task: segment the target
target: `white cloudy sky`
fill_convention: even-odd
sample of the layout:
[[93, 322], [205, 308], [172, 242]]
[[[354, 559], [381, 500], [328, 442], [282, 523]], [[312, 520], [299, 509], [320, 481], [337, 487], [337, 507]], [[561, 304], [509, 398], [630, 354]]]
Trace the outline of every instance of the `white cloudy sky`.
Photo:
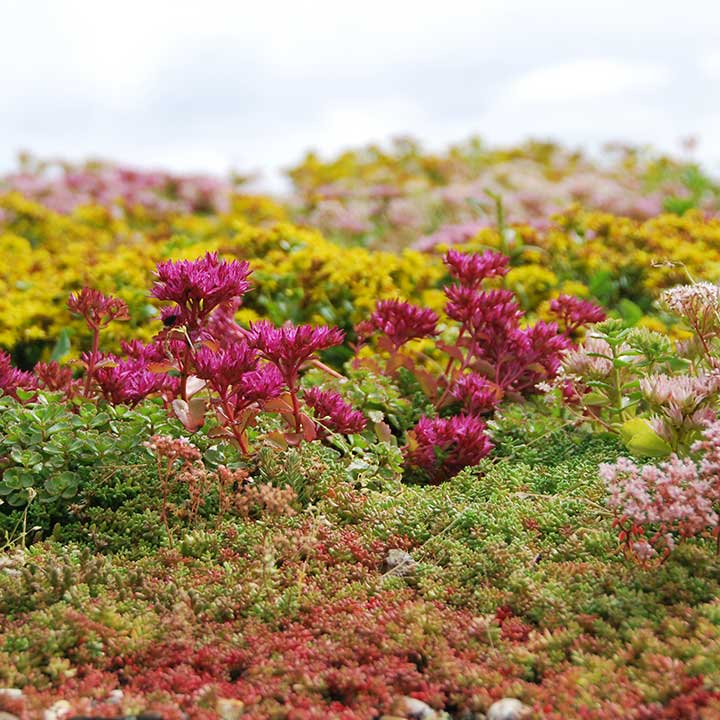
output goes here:
[[409, 132], [434, 147], [478, 133], [491, 143], [513, 142], [530, 136], [560, 138], [571, 144], [593, 145], [601, 141], [623, 139], [675, 149], [681, 137], [699, 135], [701, 156], [710, 167], [720, 168], [720, 2], [709, 0], [447, 0], [432, 3], [421, 0], [342, 1], [182, 0], [0, 0], [0, 65], [3, 97], [0, 101], [0, 170], [13, 168], [18, 150], [77, 159], [96, 155], [142, 165], [194, 171], [263, 170], [271, 185], [277, 182], [277, 169], [296, 160], [310, 147], [329, 153], [349, 145]]

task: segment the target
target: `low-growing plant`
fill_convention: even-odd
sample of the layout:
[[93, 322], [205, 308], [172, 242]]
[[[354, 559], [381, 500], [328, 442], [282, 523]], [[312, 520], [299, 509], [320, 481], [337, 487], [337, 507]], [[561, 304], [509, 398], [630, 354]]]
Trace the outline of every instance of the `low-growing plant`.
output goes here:
[[674, 454], [657, 466], [651, 465], [638, 466], [628, 458], [621, 458], [616, 464], [601, 464], [600, 472], [609, 492], [608, 503], [616, 515], [614, 524], [619, 528], [619, 539], [628, 553], [632, 554], [643, 562], [664, 561], [679, 542], [705, 534], [718, 538], [718, 549], [720, 553], [720, 529], [717, 508], [720, 496], [720, 423], [716, 421], [703, 431], [703, 439], [692, 446], [692, 450], [700, 456], [698, 461], [688, 458], [681, 458]]
[[693, 334], [689, 340], [672, 342], [668, 337], [640, 328], [626, 328], [620, 320], [610, 320], [593, 326], [583, 345], [564, 354], [561, 372], [556, 382], [569, 406], [578, 410], [579, 415], [601, 429], [620, 434], [630, 451], [642, 456], [666, 456], [673, 452], [686, 455], [704, 427], [715, 419], [720, 395], [720, 364], [717, 341], [720, 330], [720, 288], [707, 282], [668, 289], [661, 297], [661, 305], [678, 316]]
[[[454, 283], [445, 288], [447, 324], [441, 335], [439, 316], [431, 310], [397, 300], [379, 301], [371, 317], [356, 327], [361, 343], [374, 334], [380, 334], [376, 348], [387, 356], [384, 362], [358, 355], [356, 363], [397, 377], [403, 370], [414, 377], [432, 404], [434, 416], [422, 416], [409, 433], [405, 456], [407, 466], [425, 475], [431, 483], [441, 482], [468, 465], [474, 465], [491, 451], [492, 444], [486, 433], [486, 419], [504, 399], [515, 400], [542, 392], [542, 384], [555, 378], [564, 351], [572, 346], [574, 336], [584, 325], [604, 318], [604, 312], [590, 302], [562, 294], [550, 306], [562, 325], [540, 321], [522, 327], [523, 312], [512, 292], [502, 288], [483, 289], [484, 282], [507, 275], [509, 258], [491, 250], [479, 255], [450, 250], [444, 260]], [[405, 346], [412, 340], [438, 337], [432, 350], [433, 357], [405, 352]]]

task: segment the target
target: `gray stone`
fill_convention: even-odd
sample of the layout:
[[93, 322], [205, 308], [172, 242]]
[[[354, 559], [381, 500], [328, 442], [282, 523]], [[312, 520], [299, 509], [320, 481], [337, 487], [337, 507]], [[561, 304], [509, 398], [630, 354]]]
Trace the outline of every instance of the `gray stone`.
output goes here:
[[417, 699], [409, 697], [403, 697], [398, 708], [408, 720], [438, 720], [438, 714], [427, 704]]
[[16, 700], [24, 697], [23, 691], [18, 688], [0, 688], [0, 695], [11, 698]]
[[44, 711], [43, 720], [62, 720], [67, 717], [70, 713], [71, 706], [69, 702], [63, 699], [56, 702], [48, 709]]
[[487, 713], [487, 720], [521, 720], [528, 717], [531, 711], [529, 707], [523, 704], [520, 700], [513, 698], [504, 698], [492, 704]]
[[110, 704], [120, 704], [124, 697], [124, 692], [120, 689], [114, 689], [109, 693], [107, 701]]
[[412, 574], [415, 570], [417, 564], [410, 554], [405, 551], [398, 549], [390, 549], [385, 559], [384, 566], [386, 574], [391, 575], [404, 576]]
[[219, 716], [223, 720], [238, 720], [244, 715], [244, 703], [238, 699], [218, 698], [216, 706], [216, 710]]

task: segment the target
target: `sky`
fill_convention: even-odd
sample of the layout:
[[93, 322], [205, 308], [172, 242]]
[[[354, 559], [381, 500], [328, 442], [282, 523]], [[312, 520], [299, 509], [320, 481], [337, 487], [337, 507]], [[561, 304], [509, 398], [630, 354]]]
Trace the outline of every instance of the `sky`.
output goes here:
[[478, 134], [491, 145], [514, 143], [530, 137], [556, 139], [570, 145], [593, 148], [605, 141], [649, 142], [667, 151], [677, 150], [683, 137], [699, 138], [698, 158], [711, 170], [720, 170], [720, 4], [711, 0], [487, 0], [434, 2], [397, 0], [330, 1], [162, 0], [0, 0], [0, 65], [3, 92], [0, 101], [0, 173], [14, 168], [18, 151], [73, 160], [100, 157], [139, 166], [187, 172], [261, 172], [268, 189], [281, 187], [281, 169], [298, 161], [309, 148], [328, 155], [350, 146], [411, 134], [433, 149]]

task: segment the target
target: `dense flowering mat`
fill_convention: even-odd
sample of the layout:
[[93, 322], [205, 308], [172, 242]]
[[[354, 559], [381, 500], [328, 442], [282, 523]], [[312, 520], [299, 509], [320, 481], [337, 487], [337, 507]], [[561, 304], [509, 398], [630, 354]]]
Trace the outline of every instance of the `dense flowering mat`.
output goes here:
[[720, 421], [720, 227], [717, 185], [695, 164], [619, 147], [597, 160], [541, 142], [499, 152], [472, 141], [435, 156], [406, 140], [389, 149], [367, 148], [325, 162], [311, 155], [288, 173], [294, 187], [288, 199], [252, 195], [239, 177], [229, 181], [132, 170], [108, 164], [53, 165], [27, 159], [19, 171], [0, 179], [0, 712], [2, 720], [124, 717], [205, 719], [542, 718], [707, 720], [720, 717]]

